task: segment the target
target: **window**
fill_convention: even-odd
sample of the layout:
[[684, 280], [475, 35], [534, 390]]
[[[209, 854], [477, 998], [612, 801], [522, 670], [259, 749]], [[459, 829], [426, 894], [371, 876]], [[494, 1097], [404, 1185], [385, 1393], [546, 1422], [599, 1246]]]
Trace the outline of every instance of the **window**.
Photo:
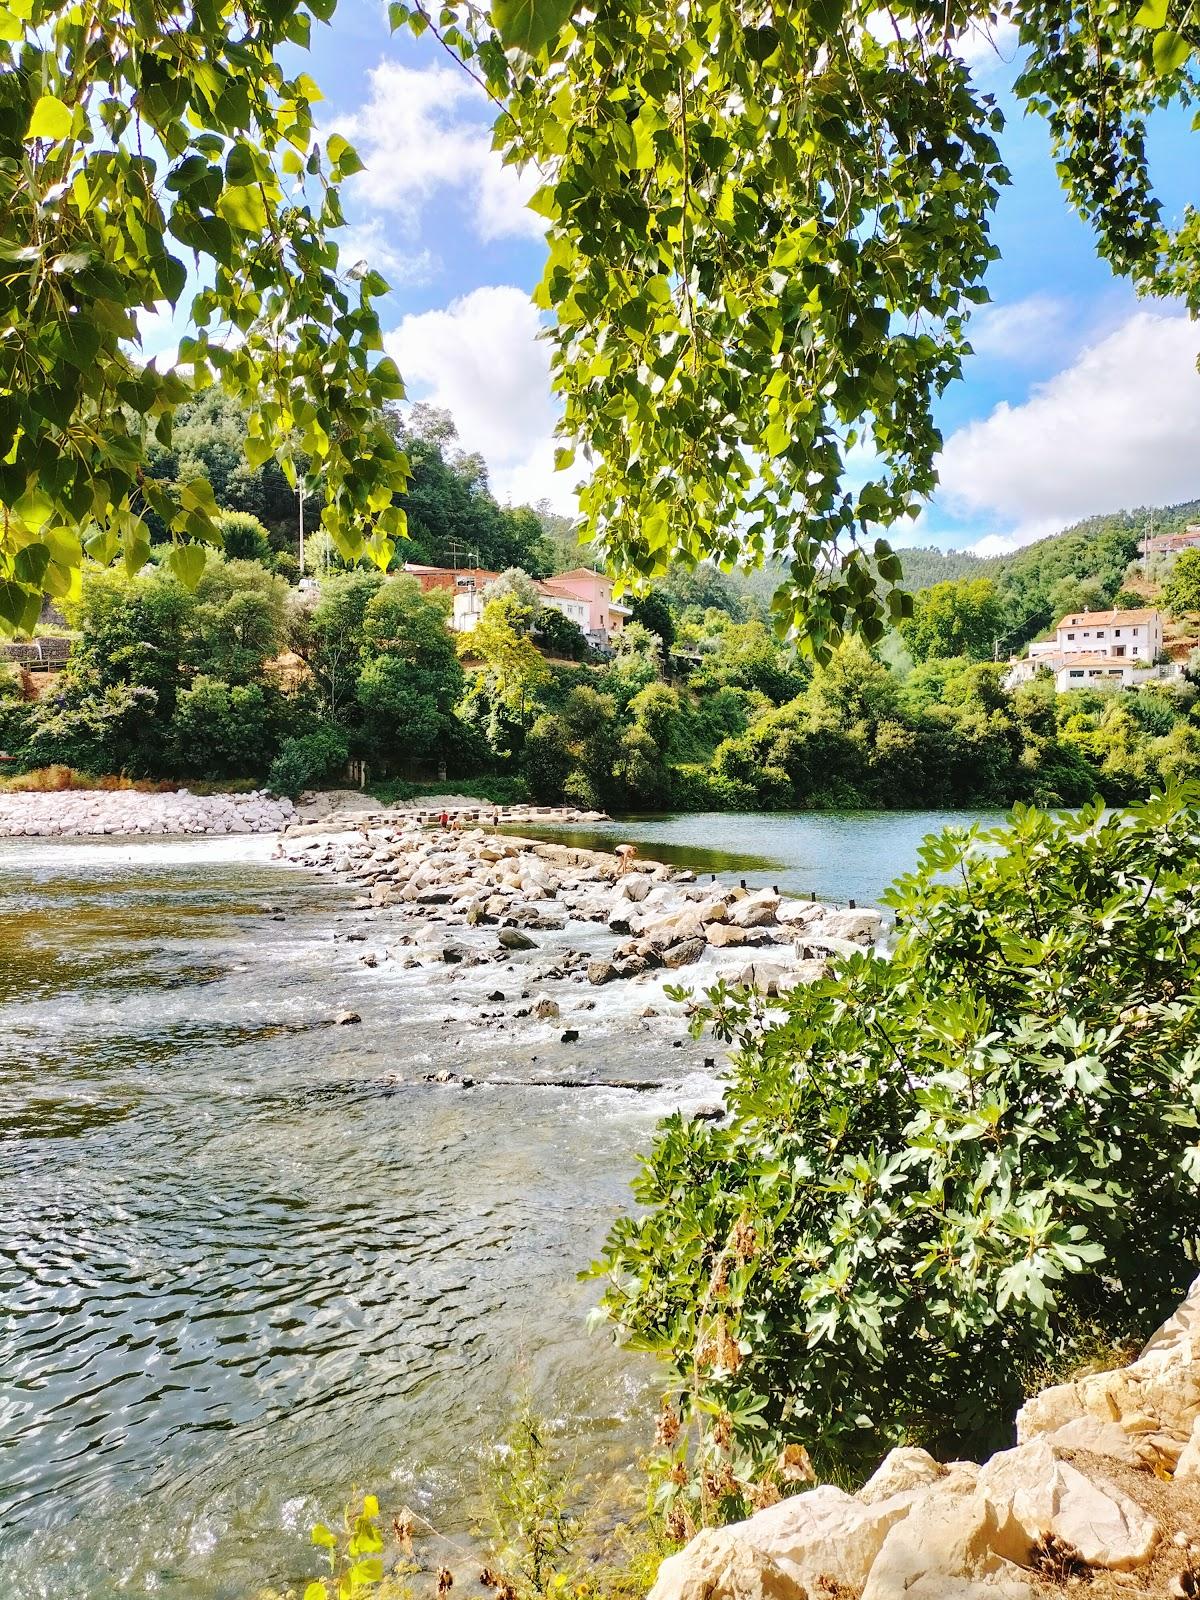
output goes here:
[[1075, 638], [1075, 633], [1072, 631], [1067, 633], [1067, 640], [1072, 642]]
[[1073, 679], [1081, 679], [1083, 676], [1083, 671], [1080, 669], [1071, 669], [1068, 676]]
[[1114, 637], [1118, 638], [1121, 637], [1121, 629], [1117, 627], [1114, 631]]
[[1139, 655], [1139, 645], [1134, 645], [1131, 652], [1134, 657]]
[[1098, 629], [1096, 632], [1096, 636], [1097, 640], [1104, 638], [1105, 636], [1104, 630]]
[[1132, 631], [1135, 637], [1139, 635], [1140, 630], [1138, 627], [1134, 627]]

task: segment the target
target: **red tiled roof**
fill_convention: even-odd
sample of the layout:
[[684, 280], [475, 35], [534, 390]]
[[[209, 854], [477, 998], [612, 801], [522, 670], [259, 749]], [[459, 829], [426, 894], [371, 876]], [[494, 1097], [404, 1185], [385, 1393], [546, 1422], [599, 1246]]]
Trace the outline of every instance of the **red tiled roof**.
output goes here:
[[1118, 625], [1141, 625], [1159, 617], [1160, 613], [1154, 608], [1138, 609], [1101, 611], [1067, 615], [1057, 624], [1058, 628]]

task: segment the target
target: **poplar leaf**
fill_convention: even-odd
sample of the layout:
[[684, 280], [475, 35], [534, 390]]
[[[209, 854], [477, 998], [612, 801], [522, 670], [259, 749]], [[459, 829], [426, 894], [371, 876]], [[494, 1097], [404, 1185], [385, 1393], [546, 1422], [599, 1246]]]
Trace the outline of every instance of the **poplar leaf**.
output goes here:
[[59, 141], [69, 136], [72, 124], [72, 112], [62, 101], [51, 95], [43, 95], [35, 104], [25, 136], [27, 140], [44, 139]]

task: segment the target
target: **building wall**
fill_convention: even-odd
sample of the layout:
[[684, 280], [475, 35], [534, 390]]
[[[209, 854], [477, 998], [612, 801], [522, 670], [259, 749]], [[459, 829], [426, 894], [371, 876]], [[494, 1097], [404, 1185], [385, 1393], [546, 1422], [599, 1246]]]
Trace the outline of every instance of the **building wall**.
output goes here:
[[1059, 652], [1072, 655], [1096, 653], [1109, 657], [1137, 660], [1146, 663], [1152, 662], [1162, 649], [1163, 640], [1161, 616], [1157, 613], [1149, 621], [1140, 623], [1098, 622], [1089, 625], [1081, 621], [1070, 627], [1061, 622], [1057, 630], [1057, 647]]

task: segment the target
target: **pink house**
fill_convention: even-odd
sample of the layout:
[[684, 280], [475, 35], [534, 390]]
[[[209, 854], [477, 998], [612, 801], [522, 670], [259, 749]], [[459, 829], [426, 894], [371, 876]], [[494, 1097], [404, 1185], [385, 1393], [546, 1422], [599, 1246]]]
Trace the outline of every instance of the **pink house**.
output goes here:
[[548, 579], [538, 586], [552, 595], [556, 593], [584, 601], [587, 606], [587, 624], [584, 632], [591, 634], [601, 633], [606, 640], [620, 632], [630, 609], [612, 601], [613, 580], [605, 575], [586, 568], [576, 568]]

